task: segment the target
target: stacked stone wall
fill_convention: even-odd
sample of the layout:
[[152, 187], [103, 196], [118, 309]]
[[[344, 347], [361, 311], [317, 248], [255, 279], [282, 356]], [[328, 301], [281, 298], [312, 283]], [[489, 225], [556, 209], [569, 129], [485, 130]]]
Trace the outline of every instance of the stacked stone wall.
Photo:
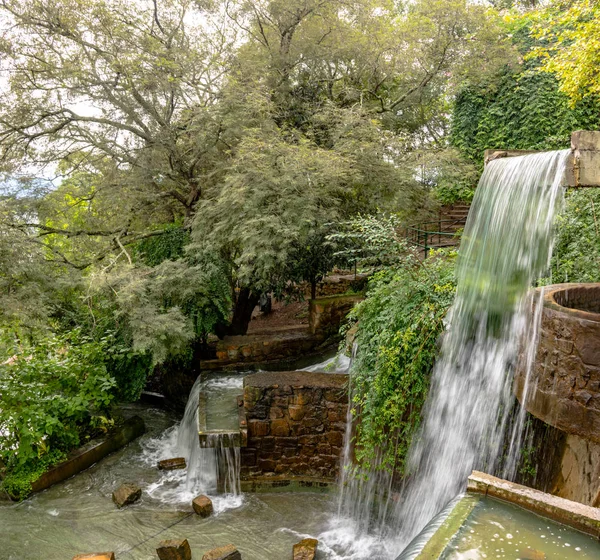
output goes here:
[[[545, 290], [539, 341], [526, 395], [524, 389], [526, 385], [526, 372], [524, 367], [518, 368], [515, 377], [515, 393], [530, 413], [547, 423], [567, 433], [600, 443], [600, 315], [583, 310], [564, 307], [558, 303], [570, 301], [569, 306], [578, 302], [587, 309], [593, 306], [593, 293], [597, 301], [600, 297], [600, 285], [595, 285], [594, 293], [591, 285], [553, 285]], [[573, 291], [574, 297], [570, 298], [564, 290]]]
[[302, 477], [335, 480], [338, 476], [344, 440], [348, 402], [348, 376], [344, 374], [330, 374], [306, 372], [271, 372], [251, 375], [244, 378], [244, 411], [247, 430], [247, 446], [242, 449], [242, 478], [248, 480], [259, 477], [277, 476], [281, 478], [292, 477]]

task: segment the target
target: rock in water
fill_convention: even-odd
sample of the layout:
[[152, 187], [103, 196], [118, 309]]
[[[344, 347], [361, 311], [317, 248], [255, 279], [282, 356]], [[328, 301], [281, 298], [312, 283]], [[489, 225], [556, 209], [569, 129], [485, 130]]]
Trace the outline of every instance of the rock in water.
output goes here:
[[84, 554], [76, 555], [72, 560], [115, 560], [114, 552], [102, 552], [100, 553], [96, 553]]
[[121, 485], [118, 489], [113, 492], [112, 497], [115, 504], [120, 508], [134, 503], [140, 499], [141, 495], [141, 489], [134, 484], [126, 483]]
[[194, 511], [198, 515], [203, 518], [209, 517], [213, 512], [213, 505], [211, 500], [205, 495], [202, 495], [195, 498], [192, 503]]
[[191, 560], [192, 556], [190, 547], [186, 538], [182, 540], [165, 540], [160, 542], [156, 550], [160, 560]]
[[186, 469], [186, 462], [185, 458], [181, 457], [176, 457], [178, 458], [173, 458], [162, 460], [158, 462], [158, 470], [171, 470]]
[[314, 560], [316, 553], [318, 543], [318, 539], [307, 538], [302, 540], [298, 543], [294, 545], [293, 550], [293, 560]]
[[230, 544], [225, 546], [214, 549], [210, 551], [203, 555], [202, 560], [242, 560], [241, 555], [234, 545]]

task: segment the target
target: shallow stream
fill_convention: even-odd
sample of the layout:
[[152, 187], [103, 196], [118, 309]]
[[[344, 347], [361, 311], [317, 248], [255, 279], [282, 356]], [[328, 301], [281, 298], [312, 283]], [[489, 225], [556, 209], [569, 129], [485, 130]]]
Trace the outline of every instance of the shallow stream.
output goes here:
[[[86, 471], [19, 504], [0, 504], [0, 560], [68, 560], [78, 553], [113, 550], [118, 559], [156, 560], [155, 546], [163, 539], [186, 537], [189, 541], [196, 559], [212, 548], [232, 543], [238, 547], [244, 560], [265, 560], [289, 557], [294, 543], [306, 535], [319, 535], [335, 510], [335, 497], [322, 494], [298, 493], [249, 494], [242, 497], [220, 497], [215, 500], [216, 515], [208, 519], [201, 519], [192, 513], [189, 496], [179, 495], [175, 490], [179, 486], [178, 471], [166, 474], [156, 470], [156, 459], [161, 453], [160, 445], [168, 446], [168, 437], [178, 420], [167, 412], [135, 405], [128, 410], [143, 417], [148, 428], [145, 435]], [[112, 502], [111, 495], [114, 489], [127, 480], [142, 486], [143, 494], [140, 502], [119, 511]], [[172, 493], [157, 490], [169, 485], [165, 478], [171, 478]]]

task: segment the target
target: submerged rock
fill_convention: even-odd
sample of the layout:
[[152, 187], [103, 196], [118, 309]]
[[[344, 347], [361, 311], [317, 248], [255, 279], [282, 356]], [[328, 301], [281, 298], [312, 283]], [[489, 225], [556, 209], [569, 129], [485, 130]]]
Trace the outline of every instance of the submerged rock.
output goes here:
[[114, 552], [102, 552], [98, 553], [93, 553], [76, 555], [72, 560], [115, 560]]
[[318, 539], [309, 538], [305, 538], [298, 543], [294, 545], [293, 550], [293, 560], [314, 560], [316, 553], [318, 543]]
[[134, 503], [140, 499], [141, 495], [141, 489], [137, 485], [129, 483], [123, 483], [118, 489], [113, 492], [112, 497], [114, 503], [120, 508]]
[[191, 560], [192, 556], [190, 547], [186, 538], [182, 540], [165, 540], [160, 542], [156, 550], [157, 553], [160, 560]]
[[206, 495], [202, 495], [195, 498], [192, 503], [193, 508], [196, 514], [203, 518], [209, 517], [213, 512], [213, 504], [211, 500]]
[[173, 458], [162, 460], [158, 462], [158, 470], [171, 470], [186, 469], [186, 462], [185, 458], [181, 457], [176, 457], [178, 458]]
[[241, 555], [234, 545], [230, 544], [225, 546], [214, 549], [210, 551], [203, 555], [202, 560], [242, 560]]

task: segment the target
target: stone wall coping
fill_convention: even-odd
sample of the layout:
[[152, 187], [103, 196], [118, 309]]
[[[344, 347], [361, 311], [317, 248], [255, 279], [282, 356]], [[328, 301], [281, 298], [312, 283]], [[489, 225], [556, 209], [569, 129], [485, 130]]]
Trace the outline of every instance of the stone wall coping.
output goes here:
[[48, 470], [32, 483], [32, 492], [38, 492], [69, 478], [90, 467], [111, 453], [123, 447], [138, 437], [145, 433], [145, 425], [143, 419], [138, 416], [133, 416], [125, 421], [117, 430], [98, 440], [94, 440], [69, 454], [67, 459]]
[[600, 283], [564, 283], [560, 284], [555, 284], [536, 289], [536, 291], [544, 290], [543, 302], [544, 306], [580, 319], [595, 322], [600, 322], [600, 314], [575, 308], [563, 306], [557, 302], [555, 298], [558, 293], [573, 289], [596, 289], [600, 290]]
[[348, 382], [348, 374], [332, 373], [325, 373], [301, 371], [289, 371], [285, 372], [262, 372], [249, 375], [244, 378], [244, 387], [260, 387], [258, 388], [270, 387], [287, 386], [297, 388], [345, 388]]
[[591, 507], [501, 479], [485, 473], [473, 471], [468, 480], [467, 491], [481, 494], [503, 500], [586, 533], [600, 539], [600, 508]]

